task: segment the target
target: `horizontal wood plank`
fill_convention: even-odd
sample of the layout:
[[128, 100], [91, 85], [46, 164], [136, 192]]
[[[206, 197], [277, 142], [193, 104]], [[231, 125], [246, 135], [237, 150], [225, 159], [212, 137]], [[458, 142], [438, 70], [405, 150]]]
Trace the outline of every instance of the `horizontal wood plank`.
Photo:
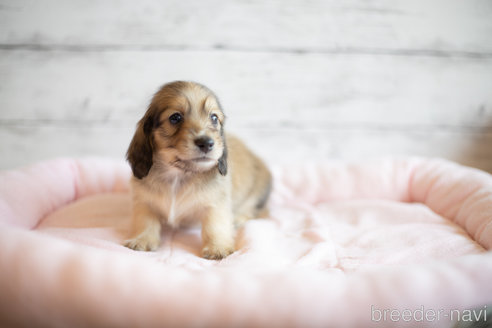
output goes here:
[[218, 1], [169, 0], [165, 1], [143, 0], [115, 0], [93, 1], [80, 0], [62, 1], [2, 0], [0, 7], [0, 44], [4, 47], [34, 46], [39, 45], [76, 49], [87, 47], [100, 50], [126, 48], [141, 49], [172, 48], [177, 50], [218, 49], [231, 49], [251, 51], [330, 52], [355, 53], [380, 53], [446, 55], [452, 54], [465, 56], [492, 55], [492, 3], [488, 0], [378, 0], [370, 1], [358, 0], [338, 1], [334, 0]]
[[472, 131], [490, 130], [492, 125], [492, 59], [410, 57], [362, 55], [351, 56], [341, 55], [249, 53], [227, 51], [219, 53], [206, 51], [192, 52], [90, 52], [82, 53], [72, 52], [0, 51], [0, 126], [18, 125], [27, 123], [40, 125], [61, 122], [81, 123], [85, 124], [111, 122], [134, 123], [142, 116], [153, 93], [165, 82], [178, 79], [200, 81], [216, 91], [223, 104], [231, 122], [242, 127], [260, 126], [265, 128], [288, 127], [301, 129], [305, 128], [358, 127], [371, 126], [376, 128], [409, 130], [427, 127]]
[[[270, 164], [299, 163], [310, 161], [322, 161], [334, 159], [364, 161], [371, 158], [419, 156], [448, 158], [457, 162], [492, 172], [492, 133], [472, 134], [433, 130], [409, 132], [394, 131], [361, 128], [349, 130], [343, 129], [322, 130], [310, 129], [301, 131], [296, 129], [282, 129], [236, 128], [232, 127], [228, 130], [239, 136], [256, 152]], [[123, 159], [134, 130], [133, 125], [122, 125], [60, 126], [24, 126], [9, 127], [0, 129], [0, 169], [8, 169], [26, 165], [39, 160], [70, 156], [76, 157], [99, 156]]]

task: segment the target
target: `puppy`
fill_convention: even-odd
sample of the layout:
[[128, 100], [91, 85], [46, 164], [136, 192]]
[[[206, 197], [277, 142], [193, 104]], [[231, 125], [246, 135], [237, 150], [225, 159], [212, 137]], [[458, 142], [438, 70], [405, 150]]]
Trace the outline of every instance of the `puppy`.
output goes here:
[[161, 222], [165, 222], [173, 227], [197, 222], [201, 223], [202, 247], [202, 257], [209, 259], [222, 259], [234, 251], [235, 227], [248, 219], [267, 215], [266, 205], [270, 192], [272, 180], [270, 172], [262, 161], [256, 156], [238, 139], [224, 132], [225, 115], [217, 98], [211, 90], [197, 83], [178, 81], [164, 85], [154, 96], [144, 116], [138, 123], [136, 131], [127, 152], [127, 157], [134, 175], [131, 180], [133, 203], [133, 237], [125, 242], [125, 246], [135, 250], [152, 251], [160, 245]]

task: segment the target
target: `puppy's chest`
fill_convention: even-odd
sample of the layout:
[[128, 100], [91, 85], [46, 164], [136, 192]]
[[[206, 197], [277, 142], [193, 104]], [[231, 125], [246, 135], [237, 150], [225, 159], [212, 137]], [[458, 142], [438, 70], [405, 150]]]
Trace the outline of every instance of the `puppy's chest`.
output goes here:
[[178, 182], [175, 181], [165, 188], [161, 189], [159, 193], [154, 193], [152, 204], [155, 208], [167, 222], [171, 226], [176, 227], [182, 224], [189, 224], [194, 223], [200, 220], [204, 210], [202, 205], [199, 199], [199, 195], [194, 188], [180, 186]]

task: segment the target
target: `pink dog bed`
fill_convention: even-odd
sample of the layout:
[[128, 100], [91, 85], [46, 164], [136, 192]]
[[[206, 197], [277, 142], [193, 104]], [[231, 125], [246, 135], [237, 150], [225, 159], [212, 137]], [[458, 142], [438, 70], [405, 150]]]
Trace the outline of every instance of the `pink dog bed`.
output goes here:
[[447, 327], [468, 309], [485, 309], [492, 304], [492, 175], [442, 160], [411, 159], [383, 161], [357, 164], [337, 163], [274, 168], [274, 189], [270, 203], [271, 217], [247, 222], [238, 233], [236, 252], [222, 261], [209, 261], [199, 257], [201, 243], [199, 229], [179, 230], [164, 229], [162, 246], [155, 252], [135, 252], [120, 245], [128, 234], [131, 203], [128, 190], [129, 169], [125, 163], [100, 160], [73, 160], [65, 159], [38, 164], [28, 168], [4, 172], [0, 176], [0, 326], [15, 327], [362, 327], [382, 325]]

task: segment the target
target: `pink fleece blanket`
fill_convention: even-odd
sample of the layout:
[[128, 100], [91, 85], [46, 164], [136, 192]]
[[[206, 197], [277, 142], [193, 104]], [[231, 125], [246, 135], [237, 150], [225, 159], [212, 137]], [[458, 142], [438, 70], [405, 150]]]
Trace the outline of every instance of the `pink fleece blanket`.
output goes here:
[[271, 217], [247, 222], [238, 233], [236, 252], [222, 261], [209, 261], [199, 257], [201, 243], [199, 230], [178, 230], [164, 229], [162, 245], [155, 253], [135, 252], [120, 245], [128, 234], [130, 207], [128, 183], [130, 172], [125, 163], [100, 160], [65, 160], [47, 162], [0, 174], [0, 327], [18, 327], [314, 327], [423, 326], [447, 327], [460, 316], [485, 314], [477, 311], [492, 307], [492, 175], [442, 160], [410, 159], [353, 164], [333, 163], [274, 168], [274, 189], [270, 203]]

